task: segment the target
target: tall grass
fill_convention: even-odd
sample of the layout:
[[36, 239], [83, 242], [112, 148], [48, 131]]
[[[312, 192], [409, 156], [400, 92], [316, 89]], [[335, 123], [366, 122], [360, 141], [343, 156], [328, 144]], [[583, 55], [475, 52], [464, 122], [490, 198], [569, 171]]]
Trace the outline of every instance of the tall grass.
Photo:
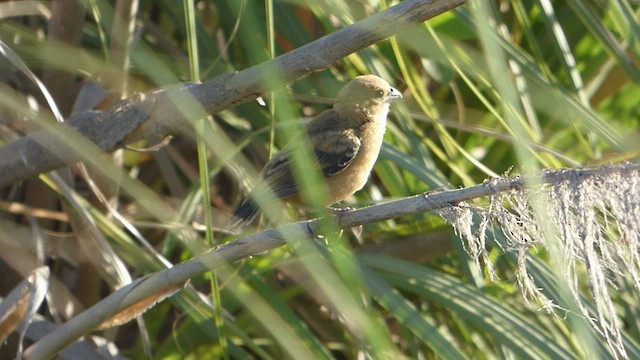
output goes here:
[[[0, 246], [13, 247], [31, 241], [44, 245], [52, 275], [69, 291], [52, 294], [61, 304], [80, 303], [87, 307], [126, 282], [127, 274], [135, 278], [185, 260], [242, 235], [225, 230], [229, 214], [255, 180], [255, 174], [273, 152], [301, 133], [302, 122], [327, 108], [340, 87], [358, 74], [375, 73], [401, 89], [406, 99], [393, 107], [382, 153], [367, 187], [345, 203], [357, 207], [429, 191], [469, 186], [506, 173], [532, 174], [544, 169], [616, 162], [635, 158], [640, 96], [637, 91], [640, 24], [635, 3], [626, 0], [549, 2], [545, 0], [475, 1], [349, 56], [327, 70], [310, 75], [273, 94], [262, 94], [266, 107], [258, 102], [245, 103], [196, 122], [193, 128], [175, 135], [171, 144], [151, 153], [126, 150], [121, 165], [96, 153], [86, 145], [90, 169], [103, 168], [98, 185], [117, 205], [96, 199], [85, 177], [57, 172], [2, 190], [2, 231]], [[300, 233], [285, 234], [288, 246], [230, 264], [193, 280], [182, 291], [143, 314], [151, 350], [144, 350], [140, 327], [132, 322], [106, 334], [124, 356], [165, 359], [200, 358], [394, 358], [445, 359], [638, 357], [640, 336], [638, 285], [623, 272], [607, 274], [624, 350], [617, 349], [576, 309], [576, 300], [567, 293], [562, 257], [553, 247], [529, 249], [529, 272], [546, 295], [554, 300], [555, 314], [538, 310], [544, 305], [524, 298], [516, 283], [517, 259], [500, 247], [505, 235], [496, 227], [485, 251], [493, 272], [473, 261], [449, 225], [438, 214], [424, 213], [345, 230], [328, 221], [317, 241], [301, 241]], [[182, 1], [141, 1], [130, 36], [126, 93], [133, 94], [180, 82], [205, 80], [268, 60], [392, 5], [389, 1], [199, 1], [187, 6]], [[78, 96], [79, 89], [95, 83], [113, 95], [95, 100], [93, 106], [103, 110], [123, 92], [107, 79], [116, 69], [117, 49], [112, 48], [114, 2], [86, 1], [86, 16], [77, 41], [52, 39], [51, 21], [61, 9], [47, 3], [10, 1], [0, 4], [0, 38], [16, 55], [4, 55], [0, 97], [22, 105], [22, 112], [8, 106], [1, 111], [3, 144], [51, 120], [50, 109], [18, 64], [44, 79], [54, 71], [70, 79], [74, 86], [54, 88], [53, 100], [92, 108], [92, 102]], [[324, 187], [316, 169], [309, 168], [311, 152], [295, 153], [296, 170], [313, 214], [290, 208], [265, 209], [259, 228], [327, 213], [319, 205]], [[589, 297], [586, 264], [577, 264], [585, 307], [597, 306]], [[75, 313], [51, 301], [47, 315], [62, 321]], [[1, 255], [3, 271], [20, 274], [18, 258]], [[123, 193], [105, 190], [117, 183]], [[11, 353], [11, 340], [0, 352]], [[154, 143], [129, 144], [140, 149]], [[37, 258], [23, 248], [22, 257]], [[184, 112], [195, 111], [185, 100]], [[487, 206], [487, 199], [478, 199], [476, 205]], [[544, 202], [536, 210], [545, 214]]]

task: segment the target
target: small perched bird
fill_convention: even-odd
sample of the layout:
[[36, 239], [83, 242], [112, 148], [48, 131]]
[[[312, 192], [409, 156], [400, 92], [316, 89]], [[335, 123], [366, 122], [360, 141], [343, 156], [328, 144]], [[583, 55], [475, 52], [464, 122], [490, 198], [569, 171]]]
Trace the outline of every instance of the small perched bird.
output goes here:
[[[339, 91], [332, 109], [325, 110], [307, 124], [306, 131], [320, 169], [325, 178], [329, 193], [325, 205], [329, 206], [343, 200], [364, 187], [380, 151], [386, 126], [386, 120], [391, 102], [402, 97], [401, 93], [380, 77], [373, 75], [364, 75], [356, 78], [348, 83]], [[300, 190], [296, 184], [290, 162], [290, 153], [297, 144], [292, 142], [279, 151], [264, 167], [260, 174], [261, 179], [249, 195], [234, 212], [239, 224], [249, 223], [259, 214], [259, 208], [253, 197], [268, 186], [279, 199], [289, 202], [298, 202]]]

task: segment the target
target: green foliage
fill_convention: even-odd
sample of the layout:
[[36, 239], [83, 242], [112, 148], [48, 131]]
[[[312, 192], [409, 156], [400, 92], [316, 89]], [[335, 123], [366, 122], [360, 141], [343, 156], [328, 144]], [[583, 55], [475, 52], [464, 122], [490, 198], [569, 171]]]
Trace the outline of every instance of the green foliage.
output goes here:
[[[239, 236], [223, 230], [228, 214], [247, 190], [246, 183], [267, 159], [271, 147], [281, 148], [288, 138], [299, 136], [301, 121], [322, 111], [345, 82], [362, 73], [376, 73], [404, 92], [404, 102], [393, 106], [383, 149], [368, 186], [347, 202], [357, 207], [434, 190], [470, 186], [506, 172], [529, 173], [541, 169], [604, 163], [634, 157], [639, 117], [638, 66], [640, 25], [637, 6], [628, 0], [551, 2], [546, 0], [475, 1], [347, 57], [329, 69], [309, 75], [275, 94], [263, 94], [267, 108], [253, 101], [198, 121], [193, 137], [180, 133], [170, 146], [153, 155], [126, 152], [122, 175], [126, 196], [112, 193], [127, 221], [112, 216], [81, 187], [74, 189], [100, 232], [135, 277], [164, 268], [163, 258], [174, 264]], [[562, 275], [553, 272], [544, 251], [531, 251], [533, 277], [559, 308], [558, 316], [537, 310], [540, 304], [529, 302], [515, 289], [514, 260], [492, 243], [488, 251], [496, 270], [497, 279], [472, 264], [459, 245], [430, 250], [433, 238], [452, 231], [434, 214], [422, 214], [364, 226], [361, 230], [338, 232], [336, 224], [326, 223], [323, 239], [304, 243], [297, 234], [286, 234], [290, 245], [267, 254], [228, 264], [213, 275], [194, 279], [184, 290], [145, 314], [153, 357], [160, 359], [209, 358], [391, 358], [460, 359], [543, 358], [564, 359], [618, 356], [575, 310], [573, 301], [562, 292]], [[271, 14], [263, 1], [198, 1], [190, 14], [180, 0], [142, 1], [136, 17], [127, 75], [128, 95], [179, 82], [211, 78], [269, 60], [272, 46], [277, 56], [384, 9], [387, 1], [271, 1]], [[48, 44], [43, 34], [48, 18], [40, 16], [16, 16], [0, 23], [0, 37], [37, 76], [55, 68], [115, 91], [104, 80], [113, 69], [111, 43], [114, 3], [102, 0], [89, 1], [79, 45]], [[612, 291], [628, 357], [639, 355], [640, 329], [637, 284], [618, 278]], [[145, 353], [135, 324], [119, 327], [115, 342], [124, 355], [141, 359]], [[310, 153], [300, 153], [296, 160], [312, 204], [323, 185], [314, 169], [307, 171]], [[4, 65], [1, 96], [7, 98], [13, 89], [26, 98], [29, 84], [12, 66]], [[302, 212], [268, 209], [263, 224], [302, 218]], [[395, 247], [411, 242], [402, 253], [369, 255], [378, 246]], [[44, 177], [48, 195], [57, 203], [66, 196]], [[14, 194], [2, 193], [6, 200], [46, 208]], [[82, 242], [78, 229], [64, 222], [53, 228], [66, 230]], [[192, 231], [194, 221], [210, 225], [208, 234]], [[425, 263], [423, 255], [412, 251], [446, 253]], [[62, 267], [73, 267], [74, 262], [62, 257], [51, 261]], [[240, 156], [254, 164], [256, 169], [239, 169]], [[204, 198], [212, 217], [198, 217]], [[3, 128], [18, 131], [15, 121], [2, 122]], [[267, 15], [273, 15], [273, 30], [269, 31]], [[71, 90], [53, 97], [77, 95]], [[451, 233], [451, 243], [461, 241]]]

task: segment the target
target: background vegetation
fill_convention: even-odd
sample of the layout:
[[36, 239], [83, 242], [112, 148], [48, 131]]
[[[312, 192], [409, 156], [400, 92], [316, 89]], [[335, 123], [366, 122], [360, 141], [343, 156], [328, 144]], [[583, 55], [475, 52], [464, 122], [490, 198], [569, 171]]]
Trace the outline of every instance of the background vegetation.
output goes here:
[[[170, 144], [154, 152], [122, 151], [99, 161], [114, 161], [177, 214], [171, 222], [161, 221], [139, 206], [139, 197], [121, 195], [112, 182], [90, 175], [95, 181], [63, 171], [72, 186], [65, 190], [45, 175], [1, 191], [0, 247], [2, 294], [7, 294], [24, 275], [23, 263], [47, 263], [59, 287], [41, 313], [52, 320], [62, 320], [137, 277], [193, 257], [213, 246], [241, 237], [224, 229], [229, 213], [250, 187], [252, 170], [237, 166], [242, 155], [258, 168], [299, 129], [301, 121], [326, 109], [343, 83], [360, 74], [377, 73], [402, 91], [406, 99], [393, 107], [382, 153], [368, 186], [347, 202], [354, 208], [433, 190], [471, 186], [504, 173], [535, 173], [542, 169], [620, 162], [635, 157], [640, 96], [637, 89], [640, 28], [637, 3], [629, 0], [505, 1], [475, 1], [347, 57], [329, 69], [304, 78], [276, 93], [262, 96], [267, 106], [254, 102], [238, 105], [177, 134]], [[428, 213], [390, 220], [339, 233], [330, 231], [317, 243], [291, 238], [287, 247], [230, 264], [212, 274], [193, 279], [185, 289], [144, 313], [144, 331], [136, 321], [103, 333], [127, 357], [144, 358], [145, 337], [154, 359], [210, 358], [448, 358], [587, 358], [636, 357], [640, 338], [638, 283], [619, 272], [607, 274], [625, 351], [615, 350], [575, 309], [575, 299], [554, 297], [567, 281], [552, 263], [548, 248], [531, 248], [529, 272], [557, 306], [555, 315], [539, 310], [542, 304], [524, 299], [515, 277], [516, 260], [499, 246], [503, 237], [497, 226], [486, 248], [496, 277], [471, 259], [450, 226], [438, 214]], [[0, 38], [15, 54], [3, 52], [1, 96], [23, 102], [31, 110], [31, 119], [5, 109], [0, 114], [3, 144], [37, 128], [35, 119], [50, 111], [34, 84], [17, 65], [21, 63], [43, 80], [65, 118], [72, 110], [105, 109], [117, 99], [175, 83], [208, 79], [266, 61], [392, 5], [384, 0], [198, 1], [194, 3], [166, 0], [133, 2], [86, 0], [84, 9], [73, 1], [11, 1], [0, 4]], [[12, 358], [16, 337], [0, 348], [0, 353]], [[309, 216], [290, 208], [283, 216], [290, 220]], [[578, 264], [579, 279], [587, 279], [588, 265]], [[587, 307], [592, 306], [586, 281], [582, 282]], [[234, 145], [226, 148], [219, 134], [232, 138]], [[131, 22], [113, 14], [127, 14], [135, 8]], [[141, 149], [154, 143], [130, 144]]]

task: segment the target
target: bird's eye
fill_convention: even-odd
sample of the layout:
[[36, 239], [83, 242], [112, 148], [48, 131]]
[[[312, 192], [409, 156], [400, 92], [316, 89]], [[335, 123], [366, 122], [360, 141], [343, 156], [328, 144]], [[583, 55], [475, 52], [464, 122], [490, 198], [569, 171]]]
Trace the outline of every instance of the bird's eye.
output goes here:
[[376, 98], [382, 98], [384, 95], [384, 91], [382, 90], [378, 90], [375, 94]]

